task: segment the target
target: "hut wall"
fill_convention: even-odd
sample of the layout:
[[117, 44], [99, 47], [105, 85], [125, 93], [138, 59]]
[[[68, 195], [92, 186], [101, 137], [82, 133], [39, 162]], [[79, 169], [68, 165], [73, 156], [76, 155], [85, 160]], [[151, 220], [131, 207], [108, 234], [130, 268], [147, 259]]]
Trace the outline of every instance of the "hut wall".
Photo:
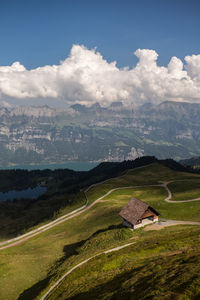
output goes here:
[[123, 221], [123, 225], [130, 228], [133, 228], [134, 226], [126, 220], [124, 218]]

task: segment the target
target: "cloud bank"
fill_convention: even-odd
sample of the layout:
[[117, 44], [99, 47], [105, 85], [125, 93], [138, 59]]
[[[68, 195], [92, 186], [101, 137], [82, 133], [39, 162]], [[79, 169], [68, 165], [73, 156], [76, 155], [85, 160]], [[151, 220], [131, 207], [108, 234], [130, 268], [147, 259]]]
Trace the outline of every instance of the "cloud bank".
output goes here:
[[0, 66], [0, 100], [3, 102], [5, 98], [20, 99], [24, 99], [34, 105], [34, 99], [40, 98], [45, 99], [53, 99], [61, 101], [69, 105], [77, 103], [88, 105], [98, 102], [104, 107], [115, 101], [122, 101], [125, 105], [138, 104], [142, 104], [146, 102], [159, 103], [168, 100], [177, 101], [200, 102], [200, 55], [185, 56], [185, 65], [178, 57], [172, 57], [167, 67], [157, 65], [158, 54], [153, 50], [139, 49], [133, 53], [138, 57], [138, 62], [135, 67], [131, 68], [126, 67], [121, 69], [116, 66], [116, 62], [108, 63], [96, 49], [90, 50], [83, 46], [79, 45], [74, 45], [71, 50], [70, 55], [58, 65], [46, 66], [28, 70], [18, 62], [14, 62], [11, 66]]

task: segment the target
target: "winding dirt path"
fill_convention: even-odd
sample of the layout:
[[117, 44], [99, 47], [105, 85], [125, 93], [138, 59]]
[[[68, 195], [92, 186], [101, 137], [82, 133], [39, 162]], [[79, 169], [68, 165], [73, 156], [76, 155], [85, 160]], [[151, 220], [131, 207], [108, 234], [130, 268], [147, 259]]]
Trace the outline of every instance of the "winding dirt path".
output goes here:
[[87, 207], [88, 202], [88, 198], [87, 200], [87, 204], [86, 204], [80, 208], [77, 209], [47, 224], [38, 228], [18, 237], [11, 239], [6, 241], [0, 242], [0, 251], [5, 249], [11, 247], [18, 245], [23, 242], [24, 242], [33, 237], [39, 235], [39, 234], [48, 230], [62, 223], [79, 215], [84, 212], [85, 212], [95, 205], [95, 204], [103, 199], [109, 195], [113, 192], [117, 190], [123, 189], [138, 188], [162, 186], [160, 185], [146, 185], [142, 186], [134, 186], [120, 187], [112, 189], [109, 191], [104, 195], [98, 198], [93, 202], [89, 205]]
[[[113, 178], [109, 178], [109, 179], [103, 181], [95, 184], [93, 184], [87, 188], [84, 192], [86, 200], [86, 204], [77, 209], [58, 218], [57, 219], [37, 228], [15, 238], [10, 239], [2, 242], [0, 242], [0, 250], [15, 246], [21, 243], [26, 241], [31, 238], [36, 236], [70, 219], [75, 217], [88, 210], [95, 205], [95, 204], [103, 199], [109, 195], [116, 190], [134, 188], [157, 187], [162, 187], [167, 191], [168, 195], [164, 200], [165, 201], [169, 203], [180, 203], [187, 202], [200, 201], [200, 198], [186, 200], [182, 200], [178, 201], [171, 200], [172, 196], [172, 194], [168, 186], [169, 183], [181, 180], [166, 181], [158, 183], [160, 184], [144, 185], [132, 186], [120, 187], [112, 189], [109, 191], [104, 195], [98, 198], [93, 202], [89, 205], [88, 206], [89, 201], [88, 198], [87, 193], [90, 189], [94, 187], [102, 184], [108, 181]], [[128, 170], [125, 174], [118, 177], [116, 178], [120, 178], [125, 176], [131, 170]], [[136, 170], [141, 168], [145, 168], [147, 166], [144, 166], [133, 169], [134, 170]], [[185, 221], [180, 221], [183, 222]]]
[[136, 242], [131, 242], [133, 243], [130, 243], [107, 250], [93, 256], [92, 256], [89, 258], [76, 265], [73, 267], [62, 276], [47, 292], [42, 296], [40, 300], [42, 300], [46, 299], [55, 288], [71, 273], [76, 269], [86, 263], [94, 258], [95, 258], [103, 254], [105, 254], [113, 252], [118, 251], [135, 243]]
[[[165, 188], [168, 193], [168, 195], [166, 199], [165, 197], [165, 201], [169, 203], [178, 203], [191, 202], [198, 201], [200, 200], [200, 196], [199, 198], [190, 199], [186, 200], [171, 200], [172, 196], [172, 192], [170, 190], [168, 186], [168, 184], [176, 181], [182, 181], [180, 180], [174, 180], [172, 181], [164, 182], [160, 185], [164, 187], [162, 188]], [[186, 181], [185, 179], [184, 181]]]
[[[101, 255], [102, 254], [104, 254], [120, 250], [121, 249], [130, 245], [134, 244], [135, 242], [131, 243], [129, 243], [122, 246], [117, 247], [100, 253], [96, 255], [92, 256], [87, 259], [76, 265], [64, 274], [47, 292], [42, 296], [40, 300], [45, 300], [56, 287], [71, 273], [76, 269], [94, 258]], [[107, 196], [114, 191], [121, 189], [135, 188], [154, 187], [162, 187], [167, 191], [168, 195], [168, 196], [163, 200], [169, 203], [177, 203], [184, 202], [199, 201], [200, 199], [200, 198], [188, 200], [176, 201], [171, 200], [172, 196], [172, 194], [168, 186], [169, 183], [176, 181], [176, 180], [172, 181], [166, 181], [156, 185], [131, 186], [123, 187], [113, 189], [108, 192], [102, 197], [97, 199], [93, 204], [97, 201], [101, 200], [105, 197]], [[166, 220], [158, 224], [154, 224], [146, 226], [148, 228], [145, 230], [152, 230], [150, 229], [156, 230], [161, 229], [165, 227], [177, 225], [200, 225], [200, 222], [172, 220]], [[154, 226], [156, 228], [151, 228]]]
[[[43, 232], [47, 231], [47, 230], [72, 218], [77, 216], [83, 212], [87, 211], [89, 209], [102, 199], [107, 196], [114, 191], [120, 189], [122, 189], [122, 187], [113, 189], [108, 192], [104, 195], [95, 200], [94, 202], [89, 205], [88, 206], [89, 201], [88, 198], [87, 193], [90, 189], [94, 187], [102, 184], [112, 179], [113, 178], [110, 178], [105, 180], [98, 183], [93, 184], [87, 188], [84, 192], [85, 198], [86, 198], [86, 202], [84, 205], [77, 209], [58, 218], [57, 219], [37, 228], [15, 238], [10, 239], [2, 242], [0, 242], [0, 251], [5, 249], [11, 247], [15, 246], [29, 239], [38, 235]], [[136, 170], [147, 167], [148, 166], [142, 166], [134, 169], [132, 170]], [[126, 173], [122, 175], [117, 177], [118, 178], [124, 177], [130, 170], [126, 170], [128, 171]], [[126, 188], [130, 188], [128, 187], [123, 187]]]
[[[0, 250], [15, 246], [51, 228], [68, 220], [77, 216], [93, 207], [96, 203], [100, 201], [109, 195], [113, 192], [117, 190], [124, 189], [136, 188], [161, 187], [167, 191], [168, 195], [164, 200], [169, 203], [181, 203], [186, 202], [199, 201], [200, 198], [186, 200], [176, 201], [171, 200], [172, 198], [172, 193], [168, 186], [169, 183], [181, 180], [166, 181], [160, 182], [157, 184], [147, 185], [129, 186], [114, 188], [109, 191], [104, 195], [96, 199], [95, 201], [88, 205], [89, 201], [88, 199], [87, 192], [92, 188], [98, 185], [102, 184], [111, 179], [111, 178], [92, 185], [87, 188], [84, 192], [86, 200], [86, 204], [79, 208], [58, 218], [57, 219], [37, 228], [15, 238], [6, 241], [0, 242]], [[85, 260], [73, 267], [62, 276], [48, 291], [44, 294], [40, 300], [46, 299], [51, 292], [72, 272], [76, 269], [94, 258], [98, 256], [112, 252], [117, 251], [125, 247], [128, 247], [136, 242], [132, 242], [121, 246], [104, 251], [89, 258]], [[200, 222], [187, 221], [175, 220], [165, 220], [165, 222], [160, 222], [161, 228], [168, 226], [184, 224], [193, 225], [200, 225]], [[145, 166], [133, 169], [134, 170], [138, 170], [136, 169], [147, 167]], [[130, 170], [128, 170], [125, 174], [119, 177], [125, 176]]]
[[[95, 204], [101, 200], [106, 197], [114, 191], [116, 190], [129, 188], [131, 187], [120, 187], [122, 188], [118, 188], [112, 189], [102, 196], [97, 199], [89, 205], [86, 204], [80, 208], [59, 218], [54, 221], [51, 222], [32, 231], [31, 231], [26, 234], [20, 236], [16, 238], [11, 239], [0, 243], [0, 250], [2, 250], [19, 244], [29, 239], [58, 225], [66, 221], [79, 215], [84, 212], [85, 212], [95, 205]], [[88, 199], [87, 202], [88, 204]]]

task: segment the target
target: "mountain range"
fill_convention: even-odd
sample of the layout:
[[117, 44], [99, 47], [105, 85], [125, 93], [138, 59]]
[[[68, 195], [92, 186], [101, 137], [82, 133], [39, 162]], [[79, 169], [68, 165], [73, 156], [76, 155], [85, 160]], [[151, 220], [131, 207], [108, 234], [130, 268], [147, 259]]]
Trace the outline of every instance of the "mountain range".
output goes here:
[[178, 160], [200, 155], [200, 104], [194, 104], [183, 102], [171, 102], [167, 101], [157, 105], [147, 103], [141, 106], [126, 107], [120, 102], [114, 102], [108, 107], [101, 107], [98, 103], [86, 108], [84, 105], [76, 104], [64, 109], [57, 109], [46, 106], [31, 106], [33, 107], [22, 106], [10, 108], [0, 107], [0, 165], [30, 164], [43, 163], [60, 163], [68, 161], [118, 161], [129, 160], [146, 155], [154, 155], [160, 159], [171, 158]]

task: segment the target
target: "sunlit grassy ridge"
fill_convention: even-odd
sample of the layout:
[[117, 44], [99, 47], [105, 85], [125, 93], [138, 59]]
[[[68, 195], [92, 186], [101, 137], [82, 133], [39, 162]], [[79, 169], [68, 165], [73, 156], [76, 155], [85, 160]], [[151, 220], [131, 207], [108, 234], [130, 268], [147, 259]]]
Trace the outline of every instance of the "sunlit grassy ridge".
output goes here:
[[169, 189], [171, 190], [172, 194], [172, 200], [181, 200], [179, 201], [191, 199], [200, 198], [200, 180], [195, 179], [191, 179], [193, 180], [185, 181], [186, 180], [174, 182], [169, 184]]
[[[117, 226], [114, 230], [120, 230], [121, 219], [118, 213], [131, 197], [137, 197], [149, 203], [161, 213], [161, 217], [171, 219], [200, 221], [200, 202], [184, 203], [172, 204], [164, 202], [164, 198], [168, 195], [162, 187], [155, 187], [133, 188], [123, 189], [123, 187], [143, 185], [156, 184], [160, 181], [165, 181], [177, 179], [188, 179], [199, 180], [200, 176], [192, 174], [176, 172], [158, 164], [154, 164], [140, 169], [127, 171], [127, 174], [117, 178], [111, 179], [90, 189], [88, 193], [89, 203], [93, 202], [99, 197], [104, 195], [111, 189], [121, 187], [122, 189], [115, 191], [108, 196], [97, 203], [87, 211], [74, 218], [67, 221], [15, 247], [4, 250], [0, 252], [0, 290], [1, 300], [8, 299], [36, 299], [45, 290], [72, 266], [91, 255], [105, 248], [111, 248], [124, 243], [130, 237], [128, 236], [122, 240], [107, 236], [108, 241], [102, 242], [105, 237], [104, 235], [99, 243], [96, 239], [95, 246], [91, 241], [95, 232], [101, 230], [105, 230], [111, 226]], [[78, 251], [78, 255], [73, 254]]]
[[135, 170], [128, 170], [124, 175], [111, 179], [107, 180], [103, 183], [95, 186], [88, 191], [88, 196], [90, 203], [96, 199], [100, 196], [102, 196], [111, 189], [116, 187], [135, 186], [157, 184], [163, 181], [177, 180], [181, 179], [188, 180], [186, 179], [192, 180], [190, 179], [196, 180], [200, 180], [200, 175], [189, 173], [180, 172], [176, 172], [164, 166], [157, 163], [155, 163], [148, 166], [142, 167]]
[[[198, 244], [200, 231], [199, 228], [185, 227], [178, 227], [168, 228], [159, 231], [145, 232], [141, 230], [133, 234], [135, 244], [116, 252], [101, 255], [93, 259], [86, 264], [73, 271], [54, 291], [48, 298], [49, 300], [80, 299], [155, 299], [199, 299], [200, 293], [200, 278], [199, 273], [200, 269], [199, 265], [200, 261], [200, 248]], [[112, 231], [109, 235], [113, 236]]]

